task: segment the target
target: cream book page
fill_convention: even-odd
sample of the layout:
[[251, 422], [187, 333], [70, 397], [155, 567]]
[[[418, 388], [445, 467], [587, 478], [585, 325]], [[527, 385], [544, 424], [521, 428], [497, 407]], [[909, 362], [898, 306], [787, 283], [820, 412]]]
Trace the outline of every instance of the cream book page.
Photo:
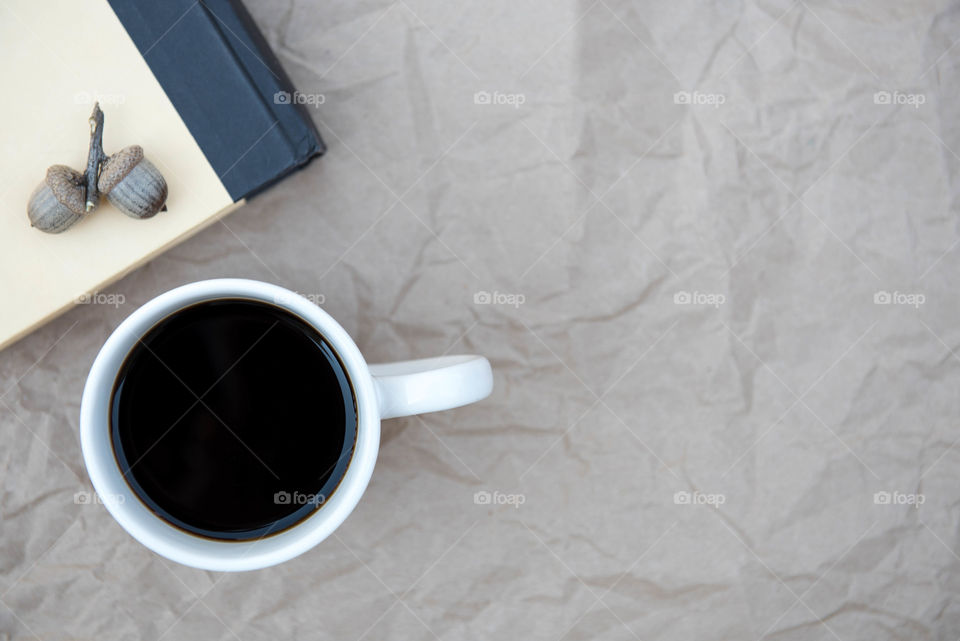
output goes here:
[[[94, 292], [199, 230], [236, 206], [147, 65], [106, 1], [83, 2], [11, 0], [0, 7], [0, 53], [6, 62], [0, 66], [0, 84], [5, 91], [1, 109], [5, 126], [0, 153], [0, 274], [0, 349], [73, 305], [80, 296]], [[43, 181], [48, 165], [63, 164], [84, 171], [90, 135], [88, 119], [98, 98], [105, 115], [104, 149], [108, 155], [134, 143], [142, 146], [146, 156], [164, 175], [169, 186], [168, 209], [147, 220], [133, 220], [102, 199], [99, 208], [60, 235], [45, 234], [31, 227], [25, 210], [33, 189]], [[52, 38], [53, 33], [70, 37]]]

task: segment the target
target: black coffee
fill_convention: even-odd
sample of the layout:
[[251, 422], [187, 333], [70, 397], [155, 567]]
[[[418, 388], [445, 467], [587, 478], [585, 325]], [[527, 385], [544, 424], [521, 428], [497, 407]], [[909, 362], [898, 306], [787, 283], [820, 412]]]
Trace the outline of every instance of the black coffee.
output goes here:
[[266, 303], [231, 299], [203, 302], [178, 311], [153, 327], [131, 351], [120, 371], [112, 395], [111, 422], [113, 448], [121, 470], [137, 496], [160, 517], [187, 531], [211, 538], [234, 540], [259, 538], [294, 525], [314, 512], [333, 493], [346, 471], [355, 443], [357, 420], [353, 391], [337, 356], [316, 330], [295, 315]]

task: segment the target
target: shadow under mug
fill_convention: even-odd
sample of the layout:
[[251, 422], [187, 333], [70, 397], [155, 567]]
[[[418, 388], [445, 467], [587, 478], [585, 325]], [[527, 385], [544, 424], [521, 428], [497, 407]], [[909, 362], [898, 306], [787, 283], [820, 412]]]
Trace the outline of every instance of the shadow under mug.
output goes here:
[[[353, 510], [368, 485], [379, 450], [380, 420], [453, 408], [484, 399], [492, 390], [492, 373], [489, 362], [481, 356], [458, 355], [382, 364], [368, 364], [349, 335], [331, 316], [301, 295], [273, 284], [243, 279], [218, 279], [191, 283], [162, 294], [137, 309], [117, 327], [104, 344], [93, 363], [84, 388], [80, 414], [81, 445], [87, 472], [101, 501], [118, 523], [142, 544], [162, 556], [185, 565], [213, 571], [247, 571], [278, 564], [306, 552], [330, 535]], [[282, 308], [311, 324], [337, 353], [354, 391], [357, 408], [357, 439], [347, 470], [335, 492], [314, 512], [294, 526], [260, 539], [240, 541], [214, 540], [191, 534], [168, 523], [145, 505], [127, 484], [113, 451], [109, 413], [113, 387], [119, 371], [131, 349], [158, 322], [184, 308], [200, 302], [225, 298], [261, 301]]]

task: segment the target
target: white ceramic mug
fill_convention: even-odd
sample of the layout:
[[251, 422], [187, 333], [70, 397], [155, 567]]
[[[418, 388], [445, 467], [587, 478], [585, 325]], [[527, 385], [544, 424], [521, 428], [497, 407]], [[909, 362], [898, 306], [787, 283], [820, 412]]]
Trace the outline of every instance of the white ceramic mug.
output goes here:
[[[479, 356], [449, 356], [369, 366], [348, 334], [331, 316], [304, 297], [276, 285], [244, 279], [218, 279], [193, 283], [174, 289], [147, 302], [122, 322], [107, 340], [94, 361], [83, 392], [80, 423], [82, 451], [89, 476], [100, 499], [120, 525], [145, 546], [165, 557], [188, 566], [217, 571], [245, 571], [271, 566], [298, 556], [322, 541], [342, 523], [358, 503], [369, 482], [379, 450], [380, 420], [458, 407], [487, 397], [492, 389], [492, 373], [488, 360]], [[164, 318], [198, 302], [227, 298], [236, 298], [267, 302], [292, 313], [314, 327], [337, 353], [352, 386], [357, 406], [357, 440], [346, 473], [334, 493], [311, 515], [290, 528], [257, 540], [237, 541], [215, 540], [196, 536], [169, 524], [148, 508], [127, 485], [112, 448], [109, 412], [114, 382], [124, 360], [143, 335]]]

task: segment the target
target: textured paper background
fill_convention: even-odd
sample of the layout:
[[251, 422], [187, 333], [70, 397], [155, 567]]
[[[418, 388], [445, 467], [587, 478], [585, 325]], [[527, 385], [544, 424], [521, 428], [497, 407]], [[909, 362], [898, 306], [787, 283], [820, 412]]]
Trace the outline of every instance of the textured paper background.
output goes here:
[[[83, 305], [0, 354], [0, 460], [4, 483], [0, 501], [0, 631], [10, 639], [551, 639], [956, 639], [960, 634], [958, 510], [960, 331], [957, 326], [958, 214], [960, 6], [947, 2], [470, 2], [253, 2], [250, 7], [301, 91], [326, 98], [313, 114], [330, 149], [328, 156], [115, 285], [123, 305]], [[110, 330], [140, 303], [180, 283], [223, 275], [274, 281], [313, 297], [342, 322], [371, 361], [460, 352], [485, 353], [496, 368], [496, 391], [487, 402], [454, 411], [385, 423], [380, 461], [363, 502], [335, 536], [292, 563], [247, 575], [207, 573], [176, 566], [139, 547], [98, 505], [75, 504], [74, 493], [89, 491], [78, 442], [77, 408], [86, 371]], [[498, 492], [523, 504], [475, 504], [476, 492]], [[923, 499], [921, 506], [876, 503], [878, 491], [897, 502]], [[474, 304], [484, 290], [499, 304]], [[890, 292], [892, 304], [874, 304], [879, 292]], [[486, 91], [492, 104], [475, 104], [475, 93]]]

